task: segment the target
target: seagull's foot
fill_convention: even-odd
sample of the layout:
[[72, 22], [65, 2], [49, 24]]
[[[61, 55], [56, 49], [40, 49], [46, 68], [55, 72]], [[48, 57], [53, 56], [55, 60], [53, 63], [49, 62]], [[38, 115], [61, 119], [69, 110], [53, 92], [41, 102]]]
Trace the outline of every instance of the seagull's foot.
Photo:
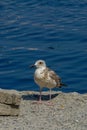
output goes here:
[[43, 104], [42, 100], [40, 100], [36, 103], [39, 104]]
[[49, 106], [54, 106], [54, 104], [50, 101], [45, 102], [45, 104]]
[[40, 101], [33, 101], [32, 105], [33, 104], [43, 104], [42, 100], [38, 100]]

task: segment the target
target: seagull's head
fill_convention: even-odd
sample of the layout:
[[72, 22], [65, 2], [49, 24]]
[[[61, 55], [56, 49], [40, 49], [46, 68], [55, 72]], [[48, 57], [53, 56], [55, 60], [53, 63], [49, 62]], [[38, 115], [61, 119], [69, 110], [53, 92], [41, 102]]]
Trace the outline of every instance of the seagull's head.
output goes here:
[[46, 64], [44, 60], [40, 60], [36, 61], [34, 65], [31, 66], [34, 67], [35, 66], [37, 68], [45, 68], [46, 66]]
[[41, 68], [46, 67], [46, 64], [44, 60], [39, 60], [37, 61], [36, 61], [34, 65], [35, 65], [36, 68]]

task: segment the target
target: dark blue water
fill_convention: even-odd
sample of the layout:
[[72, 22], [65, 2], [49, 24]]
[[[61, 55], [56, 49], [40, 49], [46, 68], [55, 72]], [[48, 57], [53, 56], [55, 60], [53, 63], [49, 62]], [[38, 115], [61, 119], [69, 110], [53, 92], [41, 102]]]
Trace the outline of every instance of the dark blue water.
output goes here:
[[25, 90], [39, 90], [38, 86], [34, 82], [33, 77], [34, 69], [29, 69], [29, 65], [33, 64], [36, 60], [41, 59], [46, 60], [48, 66], [59, 74], [62, 79], [64, 83], [68, 84], [68, 88], [57, 89], [66, 92], [72, 92], [74, 91], [82, 93], [87, 93], [87, 0], [66, 0], [68, 1], [62, 0], [21, 0], [4, 0], [0, 2], [0, 88], [8, 89]]

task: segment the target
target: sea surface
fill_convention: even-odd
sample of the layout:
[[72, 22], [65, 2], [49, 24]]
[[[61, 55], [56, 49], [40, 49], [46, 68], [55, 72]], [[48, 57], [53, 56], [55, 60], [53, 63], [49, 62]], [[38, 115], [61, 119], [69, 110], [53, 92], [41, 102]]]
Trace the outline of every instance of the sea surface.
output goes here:
[[[63, 82], [69, 86], [58, 89], [53, 89], [56, 90], [66, 92], [72, 92], [87, 93], [87, 0], [1, 0], [0, 3], [0, 88], [6, 89], [27, 90], [31, 90], [38, 91], [39, 87], [34, 83], [33, 76], [35, 69], [31, 69], [29, 66], [35, 62], [36, 60], [41, 59], [45, 60], [47, 64], [51, 69], [55, 70], [57, 74], [61, 77]], [[43, 89], [46, 90], [48, 89]]]

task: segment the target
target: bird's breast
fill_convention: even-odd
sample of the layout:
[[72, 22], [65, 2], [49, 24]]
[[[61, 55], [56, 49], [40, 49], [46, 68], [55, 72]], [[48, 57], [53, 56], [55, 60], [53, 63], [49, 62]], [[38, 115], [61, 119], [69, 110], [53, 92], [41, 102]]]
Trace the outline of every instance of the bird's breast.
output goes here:
[[42, 72], [40, 69], [37, 69], [35, 72], [34, 76], [39, 79], [43, 78], [44, 76], [43, 70]]
[[46, 85], [45, 80], [44, 74], [42, 70], [38, 69], [35, 71], [34, 78], [35, 82], [40, 86], [44, 86], [43, 87]]
[[34, 79], [37, 84], [42, 87], [52, 88], [56, 86], [56, 85], [55, 81], [50, 78], [48, 74], [49, 73], [44, 72], [46, 71], [36, 70], [34, 75]]

